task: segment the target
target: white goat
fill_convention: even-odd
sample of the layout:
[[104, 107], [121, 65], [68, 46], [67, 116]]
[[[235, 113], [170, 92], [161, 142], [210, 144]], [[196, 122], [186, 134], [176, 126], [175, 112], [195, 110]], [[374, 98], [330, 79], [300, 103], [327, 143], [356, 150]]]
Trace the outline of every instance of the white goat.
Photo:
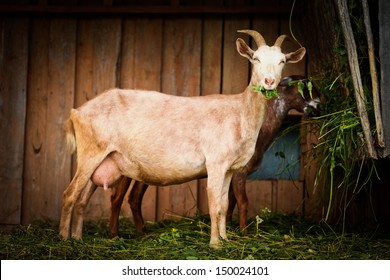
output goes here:
[[[60, 234], [64, 240], [69, 237], [72, 212], [83, 190], [91, 188], [92, 184], [108, 187], [123, 175], [152, 185], [167, 185], [176, 184], [207, 176], [207, 190], [211, 222], [211, 233], [210, 246], [216, 248], [220, 246], [220, 237], [227, 240], [226, 229], [226, 215], [228, 204], [228, 190], [233, 172], [245, 166], [253, 154], [258, 134], [263, 122], [266, 102], [262, 93], [253, 91], [252, 86], [260, 86], [270, 90], [276, 88], [281, 78], [281, 73], [285, 63], [294, 63], [300, 61], [306, 53], [305, 47], [292, 53], [283, 54], [280, 47], [286, 35], [280, 36], [272, 47], [267, 46], [264, 39], [258, 32], [251, 30], [240, 30], [254, 38], [259, 48], [254, 52], [242, 39], [236, 39], [237, 51], [243, 56], [248, 58], [253, 65], [252, 75], [249, 87], [242, 93], [234, 95], [211, 95], [199, 97], [179, 97], [151, 91], [113, 89], [105, 92], [76, 109], [72, 109], [70, 118], [67, 122], [67, 139], [73, 152], [77, 146], [77, 157], [78, 165], [75, 175], [70, 184], [63, 193], [63, 202], [60, 226]], [[82, 217], [72, 223], [72, 237], [81, 238]]]

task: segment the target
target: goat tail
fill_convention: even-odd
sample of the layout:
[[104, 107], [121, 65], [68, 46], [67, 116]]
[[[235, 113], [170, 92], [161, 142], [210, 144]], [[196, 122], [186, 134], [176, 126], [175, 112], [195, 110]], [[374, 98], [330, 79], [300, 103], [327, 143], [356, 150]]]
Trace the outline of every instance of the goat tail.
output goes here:
[[66, 141], [68, 150], [70, 153], [74, 153], [76, 150], [76, 144], [75, 133], [73, 123], [74, 122], [70, 119], [68, 119], [65, 123]]

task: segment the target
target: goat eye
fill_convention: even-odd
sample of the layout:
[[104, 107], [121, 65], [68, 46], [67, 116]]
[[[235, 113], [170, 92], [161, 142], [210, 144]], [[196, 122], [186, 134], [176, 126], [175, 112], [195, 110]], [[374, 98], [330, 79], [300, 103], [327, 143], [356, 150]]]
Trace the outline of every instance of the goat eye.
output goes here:
[[258, 57], [254, 57], [253, 60], [259, 63], [261, 62], [259, 58]]
[[281, 64], [285, 64], [285, 62], [286, 61], [282, 60], [279, 62], [279, 66]]

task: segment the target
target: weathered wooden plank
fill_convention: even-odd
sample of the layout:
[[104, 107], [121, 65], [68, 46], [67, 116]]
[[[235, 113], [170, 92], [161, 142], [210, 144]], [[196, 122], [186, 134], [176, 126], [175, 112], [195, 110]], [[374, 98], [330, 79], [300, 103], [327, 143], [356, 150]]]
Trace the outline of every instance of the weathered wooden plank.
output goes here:
[[23, 193], [23, 208], [22, 223], [26, 224], [34, 220], [42, 217], [42, 206], [36, 203], [40, 201], [47, 203], [41, 198], [41, 193], [44, 192], [45, 180], [45, 174], [43, 174], [46, 145], [45, 133], [46, 127], [48, 94], [47, 87], [49, 78], [48, 71], [49, 26], [50, 22], [48, 18], [37, 18], [32, 20], [31, 28], [30, 53], [28, 81], [27, 107], [26, 126], [24, 170]]
[[200, 55], [201, 43], [201, 22], [200, 18], [184, 18], [168, 19], [165, 21], [163, 57], [163, 66], [162, 73], [163, 77], [162, 84], [162, 91], [169, 94], [184, 96], [196, 96], [200, 95], [200, 63], [201, 59]]
[[2, 17], [0, 20], [0, 130], [2, 135], [0, 138], [0, 191], [2, 195], [0, 197], [0, 224], [20, 224], [22, 203], [22, 183], [23, 167], [26, 102], [27, 74], [28, 50], [28, 28], [29, 20], [25, 17]]
[[[290, 33], [289, 26], [289, 22], [286, 18], [286, 20], [281, 20], [281, 34], [285, 34], [289, 36], [291, 40], [285, 40], [285, 41], [282, 46], [282, 51], [285, 53], [296, 51], [301, 46], [296, 42], [295, 42]], [[306, 62], [307, 56], [305, 56], [300, 62], [292, 64], [286, 64], [286, 65], [282, 73], [283, 77], [291, 75], [305, 75], [306, 66]], [[304, 42], [302, 41], [303, 42], [298, 42], [304, 46]], [[298, 41], [301, 38], [297, 38]], [[295, 31], [293, 27], [293, 32]]]
[[256, 216], [261, 214], [261, 210], [265, 208], [272, 209], [272, 182], [268, 180], [246, 180], [246, 189], [248, 200], [248, 218]]
[[300, 181], [282, 180], [278, 180], [276, 185], [273, 187], [273, 191], [275, 194], [276, 200], [274, 205], [274, 209], [273, 211], [281, 213], [293, 213], [298, 215], [302, 214], [303, 200], [303, 183]]
[[70, 181], [71, 169], [71, 157], [66, 148], [66, 140], [63, 127], [65, 121], [69, 116], [69, 110], [72, 108], [74, 100], [74, 87], [76, 48], [76, 19], [52, 19], [50, 25], [50, 31], [48, 55], [48, 65], [49, 73], [48, 88], [47, 119], [45, 140], [47, 147], [44, 162], [44, 170], [46, 178], [42, 196], [45, 198], [45, 205], [42, 210], [44, 211], [45, 217], [51, 220], [59, 220], [62, 202], [62, 193]]
[[94, 27], [93, 31], [94, 49], [94, 67], [93, 76], [94, 84], [93, 93], [96, 95], [104, 91], [114, 87], [119, 86], [117, 78], [118, 62], [120, 53], [121, 31], [121, 18], [117, 17], [112, 18], [98, 19], [93, 21]]
[[196, 215], [197, 205], [197, 180], [192, 181], [178, 185], [159, 187], [157, 189], [157, 220], [172, 219], [176, 219], [180, 217], [187, 217]]
[[48, 19], [37, 19], [33, 21], [32, 30], [31, 54], [29, 75], [28, 112], [26, 136], [25, 175], [23, 193], [23, 205], [24, 211], [23, 222], [27, 223], [38, 218], [42, 218], [57, 221], [60, 216], [62, 192], [69, 182], [71, 170], [70, 157], [66, 150], [65, 139], [63, 128], [63, 123], [69, 115], [69, 111], [73, 104], [74, 89], [76, 31], [76, 21], [72, 19]]
[[[217, 16], [215, 17], [205, 17], [203, 20], [202, 49], [202, 58], [201, 81], [201, 95], [215, 94], [221, 92], [222, 58], [223, 18]], [[207, 186], [207, 179], [200, 179], [198, 182], [198, 196], [197, 201], [199, 213], [208, 214], [208, 201], [206, 188]]]
[[222, 94], [242, 93], [249, 84], [249, 63], [247, 59], [238, 54], [236, 47], [236, 40], [238, 37], [242, 38], [247, 42], [249, 42], [249, 36], [241, 33], [237, 33], [237, 30], [244, 29], [250, 29], [250, 20], [244, 17], [229, 16], [225, 18], [224, 29], [223, 54], [223, 71]]
[[162, 18], [140, 18], [136, 20], [135, 44], [134, 57], [134, 68], [136, 69], [134, 77], [134, 87], [149, 90], [154, 90], [161, 91], [161, 80], [162, 58], [162, 39], [163, 33], [162, 26], [163, 22]]
[[[135, 77], [136, 73], [135, 56], [135, 51], [136, 43], [135, 45], [136, 22], [135, 18], [125, 18], [122, 23], [123, 31], [122, 29], [121, 48], [121, 52], [120, 85], [121, 88], [134, 88]], [[142, 69], [142, 65], [140, 65], [139, 68]]]
[[[174, 18], [165, 20], [164, 29], [164, 40], [162, 74], [162, 91], [169, 94], [185, 96], [196, 96], [200, 95], [201, 55], [201, 19], [196, 17], [190, 17], [186, 18]], [[158, 208], [157, 215], [158, 219], [169, 218], [166, 213], [171, 213], [181, 216], [188, 216], [196, 214], [197, 204], [197, 180], [177, 186], [158, 188]]]
[[80, 106], [88, 100], [94, 97], [92, 94], [92, 90], [94, 81], [93, 77], [94, 67], [94, 63], [93, 56], [94, 58], [93, 46], [94, 42], [93, 37], [93, 19], [78, 19], [77, 42], [76, 67], [75, 90], [74, 107], [76, 108]]
[[[94, 19], [90, 22], [82, 23], [79, 24], [85, 24], [85, 30], [80, 29], [79, 37], [79, 41], [85, 40], [86, 50], [77, 54], [80, 55], [88, 55], [82, 59], [83, 63], [92, 68], [88, 69], [76, 74], [77, 80], [82, 82], [85, 78], [85, 74], [90, 80], [92, 77], [92, 83], [88, 82], [81, 87], [85, 88], [81, 91], [76, 92], [77, 100], [82, 103], [94, 97], [102, 92], [111, 88], [119, 86], [118, 70], [118, 63], [120, 56], [121, 28], [121, 20], [118, 16], [113, 18]], [[110, 201], [111, 191], [105, 191], [99, 187], [92, 197], [86, 210], [85, 219], [100, 219], [103, 217], [108, 217], [110, 213]], [[90, 53], [92, 51], [92, 57], [89, 57]], [[76, 59], [79, 61], [79, 56]]]
[[[161, 85], [161, 75], [162, 59], [161, 55], [162, 41], [162, 19], [157, 17], [151, 18], [126, 19], [124, 23], [122, 50], [121, 87], [136, 88], [160, 91]], [[157, 186], [150, 186], [145, 194], [142, 205], [142, 212], [145, 221], [156, 221], [157, 193]], [[124, 203], [122, 207], [122, 213], [126, 216], [131, 216], [128, 203]], [[129, 195], [127, 193], [126, 200]]]
[[[257, 31], [263, 36], [265, 40], [268, 45], [273, 45], [275, 41], [279, 34], [278, 35], [279, 25], [279, 20], [275, 18], [254, 18], [253, 20], [252, 29], [253, 29]], [[255, 44], [252, 39], [252, 48], [255, 50], [257, 46]]]
[[222, 47], [223, 33], [223, 17], [207, 17], [203, 19], [202, 49], [201, 87], [201, 95], [215, 94], [221, 92], [222, 60], [222, 53], [223, 45]]
[[321, 219], [322, 211], [321, 212], [322, 203], [321, 205], [322, 195], [321, 190], [315, 188], [316, 172], [317, 172], [319, 163], [313, 156], [312, 150], [314, 145], [318, 144], [318, 132], [316, 128], [312, 125], [308, 125], [303, 127], [302, 136], [302, 146], [301, 167], [303, 179], [305, 183], [304, 186], [304, 212], [303, 214], [307, 217], [317, 219]]

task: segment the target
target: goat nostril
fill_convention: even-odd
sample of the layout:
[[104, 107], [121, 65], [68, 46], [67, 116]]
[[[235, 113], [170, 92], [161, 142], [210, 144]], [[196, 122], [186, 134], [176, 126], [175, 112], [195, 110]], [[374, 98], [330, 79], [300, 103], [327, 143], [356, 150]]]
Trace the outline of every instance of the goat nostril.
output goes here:
[[266, 78], [265, 81], [266, 85], [270, 86], [274, 84], [275, 80], [274, 79], [270, 79]]

